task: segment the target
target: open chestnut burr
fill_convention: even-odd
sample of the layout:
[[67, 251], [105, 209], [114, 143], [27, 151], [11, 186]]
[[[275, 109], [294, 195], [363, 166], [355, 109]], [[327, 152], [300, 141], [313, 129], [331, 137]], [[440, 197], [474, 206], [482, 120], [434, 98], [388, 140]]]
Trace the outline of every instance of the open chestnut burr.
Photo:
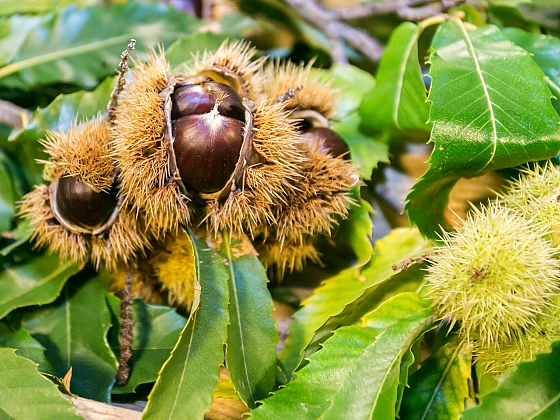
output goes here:
[[349, 195], [351, 189], [359, 183], [357, 168], [351, 163], [349, 147], [343, 139], [330, 128], [330, 121], [334, 117], [339, 94], [324, 77], [315, 72], [310, 66], [298, 66], [290, 62], [282, 63], [276, 62], [265, 67], [263, 88], [265, 95], [274, 98], [285, 106], [304, 140], [299, 146], [307, 158], [300, 168], [300, 172], [303, 176], [297, 187], [299, 193], [289, 196], [287, 202], [279, 202], [274, 209], [274, 218], [276, 223], [269, 226], [258, 236], [254, 242], [264, 264], [281, 278], [286, 271], [301, 270], [306, 260], [321, 264], [320, 255], [315, 245], [317, 235], [331, 235], [333, 228], [341, 219], [346, 217], [352, 201]]
[[109, 123], [101, 117], [75, 125], [65, 132], [50, 132], [43, 143], [50, 158], [45, 161], [44, 178], [50, 185], [40, 185], [23, 197], [19, 212], [21, 216], [30, 220], [30, 227], [37, 246], [45, 246], [52, 252], [59, 252], [61, 259], [68, 258], [80, 264], [90, 259], [97, 267], [101, 265], [113, 269], [118, 263], [127, 263], [148, 246], [148, 240], [142, 231], [141, 220], [129, 211], [118, 197], [118, 184], [116, 180], [115, 168], [109, 144], [111, 133]]
[[160, 238], [170, 231], [176, 232], [181, 224], [198, 223], [204, 218], [213, 232], [228, 228], [232, 233], [253, 235], [264, 224], [273, 223], [273, 208], [279, 200], [284, 201], [294, 192], [295, 179], [300, 178], [299, 168], [306, 158], [300, 146], [304, 140], [283, 105], [268, 100], [261, 95], [261, 67], [264, 59], [251, 60], [255, 52], [245, 43], [237, 42], [232, 44], [224, 43], [215, 54], [207, 54], [197, 59], [188, 76], [169, 74], [164, 56], [153, 54], [149, 63], [137, 63], [132, 82], [127, 84], [116, 112], [114, 149], [120, 172], [123, 201], [146, 215], [146, 223], [153, 236]]

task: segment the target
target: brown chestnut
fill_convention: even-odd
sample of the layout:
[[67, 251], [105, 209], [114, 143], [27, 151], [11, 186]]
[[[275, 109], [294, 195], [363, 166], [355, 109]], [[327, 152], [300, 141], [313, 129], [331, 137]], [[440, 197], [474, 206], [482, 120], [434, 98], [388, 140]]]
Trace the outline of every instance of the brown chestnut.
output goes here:
[[350, 161], [350, 149], [346, 143], [337, 133], [330, 129], [325, 127], [312, 127], [304, 130], [303, 136], [309, 141], [321, 144], [320, 150], [328, 153], [334, 157], [340, 157]]
[[245, 113], [241, 97], [232, 89], [228, 86], [224, 84], [212, 81], [208, 81], [200, 84], [195, 84], [176, 87], [172, 97], [172, 105], [171, 118], [174, 120], [192, 114], [204, 114], [210, 112], [218, 101], [218, 111], [221, 115], [234, 118], [244, 122]]
[[113, 187], [109, 192], [95, 192], [91, 187], [72, 176], [67, 175], [59, 178], [54, 183], [55, 190], [52, 198], [53, 202], [53, 208], [56, 218], [64, 225], [72, 230], [93, 231], [107, 224], [115, 212], [118, 205], [117, 192], [117, 188]]
[[171, 115], [172, 120], [173, 148], [180, 177], [185, 187], [198, 193], [213, 193], [221, 190], [227, 183], [234, 171], [239, 158], [244, 136], [245, 114], [242, 99], [237, 93], [226, 85], [216, 82], [207, 82], [196, 85], [188, 85], [177, 88], [172, 98], [173, 105]]

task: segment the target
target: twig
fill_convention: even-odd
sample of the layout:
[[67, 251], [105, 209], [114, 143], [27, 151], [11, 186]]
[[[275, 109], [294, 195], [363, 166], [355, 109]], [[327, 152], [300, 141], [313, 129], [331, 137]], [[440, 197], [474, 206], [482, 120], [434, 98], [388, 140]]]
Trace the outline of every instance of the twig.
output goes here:
[[[441, 2], [427, 5], [422, 7], [405, 7], [398, 10], [398, 16], [404, 20], [415, 21], [419, 21], [437, 15], [450, 7], [443, 4], [445, 2]], [[454, 4], [459, 2], [455, 1]]]
[[125, 281], [125, 286], [119, 293], [121, 298], [120, 309], [121, 324], [119, 333], [120, 351], [118, 361], [119, 366], [116, 376], [116, 381], [118, 385], [122, 385], [126, 384], [129, 378], [130, 369], [128, 362], [132, 354], [131, 347], [132, 349], [133, 334], [134, 320], [132, 316], [132, 303], [131, 286], [136, 269], [133, 265], [130, 269]]
[[298, 13], [305, 19], [325, 32], [331, 44], [331, 56], [334, 62], [347, 62], [344, 41], [357, 48], [368, 58], [373, 61], [378, 61], [382, 55], [383, 47], [379, 41], [373, 38], [366, 33], [338, 20], [333, 13], [333, 9], [328, 8], [321, 5], [315, 0], [286, 0], [294, 10]]
[[4, 124], [11, 127], [16, 128], [23, 128], [32, 117], [32, 113], [26, 109], [15, 105], [7, 101], [0, 100], [0, 124]]
[[117, 104], [119, 94], [122, 92], [126, 83], [125, 73], [128, 71], [128, 60], [130, 51], [135, 48], [136, 40], [131, 38], [131, 41], [128, 45], [126, 50], [121, 53], [121, 57], [119, 65], [117, 85], [114, 88], [111, 94], [110, 100], [107, 106], [108, 114], [108, 120], [110, 121], [114, 120], [115, 116], [115, 111]]
[[[432, 0], [396, 0], [372, 3], [344, 8], [330, 8], [323, 5], [316, 0], [285, 0], [289, 5], [305, 20], [322, 30], [327, 36], [330, 43], [331, 57], [334, 62], [345, 63], [347, 59], [345, 48], [347, 44], [353, 47], [374, 62], [379, 61], [383, 53], [383, 46], [380, 41], [370, 35], [365, 31], [352, 26], [342, 21], [392, 13], [395, 13], [404, 20], [421, 20], [438, 14], [464, 0], [442, 0], [438, 2], [432, 2]], [[412, 7], [422, 5], [422, 7]]]
[[369, 3], [362, 5], [343, 8], [333, 8], [331, 11], [334, 19], [348, 20], [357, 19], [378, 15], [382, 15], [392, 13], [398, 13], [398, 11], [404, 8], [409, 8], [412, 6], [429, 3], [429, 0], [392, 0], [394, 1], [376, 2]]

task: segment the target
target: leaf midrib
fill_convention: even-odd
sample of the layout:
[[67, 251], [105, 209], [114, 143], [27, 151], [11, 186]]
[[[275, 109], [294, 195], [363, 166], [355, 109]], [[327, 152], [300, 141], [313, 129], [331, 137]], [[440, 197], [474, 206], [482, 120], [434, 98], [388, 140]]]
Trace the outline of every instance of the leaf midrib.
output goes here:
[[239, 308], [239, 302], [235, 277], [233, 261], [231, 250], [230, 241], [231, 236], [227, 235], [225, 239], [225, 246], [227, 254], [228, 264], [229, 269], [230, 273], [230, 280], [232, 284], [233, 292], [233, 298], [235, 301], [235, 309], [239, 331], [239, 335], [241, 343], [241, 352], [243, 363], [245, 377], [247, 381], [249, 394], [252, 406], [255, 402], [250, 379], [248, 374], [248, 370], [245, 349], [244, 337], [241, 320], [241, 316]]
[[[397, 88], [395, 91], [395, 97], [394, 106], [392, 112], [392, 116], [394, 124], [397, 128], [401, 129], [398, 119], [398, 113], [400, 108], [401, 98], [401, 93], [403, 88], [404, 82], [404, 77], [412, 48], [417, 42], [417, 37], [413, 37], [415, 38], [410, 38], [404, 50], [406, 54], [404, 55], [405, 59], [401, 63], [398, 69], [398, 79], [401, 82], [397, 84]], [[416, 33], [418, 37], [418, 29]]]
[[429, 410], [433, 403], [437, 395], [453, 364], [462, 346], [457, 346], [457, 347], [449, 360], [447, 365], [442, 374], [440, 379], [439, 379], [438, 383], [434, 389], [430, 398], [427, 404], [424, 412], [420, 420], [425, 420], [429, 412]]
[[464, 37], [468, 52], [471, 57], [475, 67], [475, 71], [480, 81], [488, 107], [490, 115], [490, 120], [492, 127], [492, 140], [493, 148], [490, 156], [484, 167], [488, 166], [494, 158], [497, 147], [497, 133], [496, 122], [492, 102], [486, 85], [475, 49], [472, 43], [465, 26], [462, 21], [458, 19], [454, 19], [458, 25]]
[[125, 34], [95, 42], [52, 52], [41, 55], [37, 55], [30, 58], [6, 65], [0, 69], [0, 79], [28, 68], [34, 67], [38, 65], [47, 63], [55, 60], [82, 54], [113, 45], [121, 44], [125, 41], [130, 40], [131, 34]]

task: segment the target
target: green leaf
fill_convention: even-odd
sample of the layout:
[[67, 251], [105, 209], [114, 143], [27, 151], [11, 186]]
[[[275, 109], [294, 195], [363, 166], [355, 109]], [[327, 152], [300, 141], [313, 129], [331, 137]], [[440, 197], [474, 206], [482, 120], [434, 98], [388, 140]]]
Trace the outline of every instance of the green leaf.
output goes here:
[[13, 349], [0, 348], [0, 388], [0, 418], [45, 420], [57, 418], [62, 419], [81, 419], [72, 403], [59, 392], [56, 385], [38, 373], [36, 364], [26, 358], [15, 355]]
[[96, 116], [100, 113], [106, 113], [107, 105], [115, 83], [115, 78], [108, 78], [93, 91], [89, 92], [82, 91], [67, 95], [60, 95], [45, 108], [37, 109], [29, 123], [23, 128], [12, 132], [9, 139], [10, 153], [16, 157], [20, 166], [24, 169], [29, 185], [38, 185], [42, 183], [43, 166], [35, 161], [38, 159], [47, 159], [48, 155], [44, 152], [44, 148], [37, 140], [45, 137], [47, 130], [64, 131], [68, 130], [75, 122]]
[[560, 55], [560, 39], [549, 35], [537, 34], [529, 33], [517, 28], [505, 28], [502, 32], [512, 42], [531, 53], [534, 60], [548, 78], [547, 81], [549, 87], [556, 98], [551, 101], [558, 113], [560, 113], [560, 63], [558, 59]]
[[294, 314], [294, 320], [290, 326], [288, 337], [285, 342], [285, 346], [280, 356], [283, 366], [289, 377], [300, 364], [303, 358], [303, 351], [312, 340], [317, 330], [330, 318], [340, 313], [350, 303], [354, 301], [363, 294], [364, 290], [374, 285], [383, 283], [395, 274], [391, 266], [407, 258], [419, 256], [429, 248], [429, 243], [423, 239], [416, 229], [401, 228], [393, 230], [391, 234], [376, 242], [371, 259], [365, 269], [359, 266], [346, 270], [327, 280], [302, 304], [302, 308]]
[[103, 4], [103, 0], [58, 0], [54, 1], [36, 0], [3, 0], [0, 6], [0, 16], [6, 15], [32, 13], [39, 14], [59, 10], [71, 3], [73, 3], [79, 6], [84, 6], [96, 4]]
[[70, 391], [82, 397], [109, 403], [111, 388], [115, 379], [117, 368], [117, 361], [106, 340], [107, 333], [110, 327], [110, 313], [105, 297], [109, 282], [108, 275], [100, 274], [92, 278], [83, 273], [65, 286], [61, 295], [53, 304], [26, 312], [22, 321], [23, 327], [29, 331], [31, 335], [45, 347], [47, 358], [51, 363], [58, 377], [63, 377], [72, 366]]
[[184, 69], [183, 65], [186, 63], [192, 62], [193, 55], [207, 51], [211, 52], [217, 50], [227, 37], [227, 36], [210, 32], [191, 33], [190, 35], [181, 37], [168, 48], [165, 55], [168, 62], [171, 67], [173, 72], [180, 69]]
[[518, 363], [516, 370], [503, 376], [497, 389], [485, 395], [480, 406], [465, 411], [462, 419], [467, 420], [483, 419], [487, 420], [500, 419], [517, 420], [525, 419], [544, 420], [558, 418], [560, 407], [560, 366], [558, 362], [560, 355], [560, 341], [552, 344], [552, 352], [548, 354], [538, 354], [535, 361]]
[[340, 135], [349, 146], [351, 155], [352, 162], [358, 166], [359, 173], [361, 178], [367, 180], [371, 180], [372, 173], [379, 163], [389, 163], [389, 152], [387, 143], [364, 133], [360, 130], [361, 119], [355, 112], [344, 119], [332, 124], [332, 129]]
[[288, 418], [357, 419], [368, 419], [375, 418], [384, 419], [395, 418], [396, 390], [398, 386], [400, 360], [403, 353], [431, 322], [430, 302], [420, 299], [415, 293], [405, 293], [386, 302], [376, 311], [364, 318], [364, 326], [354, 326], [344, 327], [336, 331], [332, 337], [324, 343], [323, 349], [310, 357], [309, 364], [300, 371], [296, 379], [264, 401], [262, 405], [253, 411], [251, 416], [257, 419]]
[[418, 39], [423, 29], [410, 22], [404, 22], [393, 31], [379, 65], [379, 69], [377, 73], [377, 83], [374, 89], [365, 95], [360, 108], [360, 115], [364, 126], [372, 130], [388, 130], [409, 133], [427, 139], [431, 128], [427, 123], [430, 109], [426, 95], [426, 90], [418, 58]]
[[245, 255], [238, 258], [232, 257], [229, 235], [224, 235], [225, 251], [225, 256], [229, 270], [229, 318], [228, 335], [226, 353], [226, 364], [235, 389], [245, 404], [250, 408], [255, 406], [256, 401], [267, 397], [275, 384], [277, 362], [276, 353], [276, 346], [278, 339], [276, 324], [272, 315], [274, 307], [267, 285], [268, 280], [263, 266], [254, 255]]
[[356, 188], [353, 192], [352, 197], [360, 204], [350, 206], [349, 211], [348, 218], [341, 221], [338, 229], [335, 235], [336, 240], [339, 247], [346, 245], [351, 248], [356, 257], [354, 266], [363, 266], [370, 260], [372, 251], [371, 234], [373, 227], [371, 216], [373, 210], [370, 204], [366, 201], [360, 198], [359, 189]]
[[402, 420], [414, 419], [431, 420], [451, 420], [460, 418], [465, 406], [465, 401], [469, 398], [470, 360], [461, 353], [459, 348], [446, 344], [422, 363], [422, 367], [410, 377], [409, 388], [405, 389], [401, 410], [398, 417]]
[[18, 355], [31, 360], [39, 365], [38, 368], [40, 372], [54, 374], [54, 370], [48, 361], [45, 356], [45, 350], [43, 346], [29, 334], [29, 332], [20, 327], [19, 329], [12, 329], [6, 322], [2, 321], [0, 323], [0, 347], [7, 347], [16, 349]]
[[[141, 299], [135, 299], [132, 306], [132, 316], [134, 320], [132, 355], [129, 364], [131, 370], [128, 382], [124, 385], [116, 385], [112, 390], [112, 394], [124, 394], [133, 392], [139, 384], [155, 382], [158, 374], [165, 361], [169, 358], [170, 354], [178, 340], [180, 333], [184, 327], [187, 320], [177, 313], [175, 309], [145, 304]], [[115, 318], [120, 319], [120, 300], [113, 295], [107, 295], [109, 304]], [[110, 343], [115, 354], [119, 353], [119, 345], [116, 327], [113, 335], [110, 334]]]
[[29, 260], [22, 264], [9, 267], [0, 273], [0, 320], [14, 309], [26, 306], [49, 303], [54, 301], [59, 295], [62, 288], [68, 279], [80, 270], [77, 266], [67, 261], [61, 263], [57, 254], [48, 255], [44, 254]]
[[371, 74], [352, 65], [346, 64], [335, 63], [328, 71], [329, 76], [332, 81], [332, 87], [339, 90], [339, 101], [336, 108], [335, 118], [338, 120], [344, 119], [356, 111], [357, 111], [364, 97], [364, 93], [369, 91], [374, 88], [376, 82], [374, 78]]
[[10, 230], [12, 226], [12, 221], [16, 211], [15, 204], [17, 200], [21, 197], [23, 190], [20, 180], [16, 173], [16, 169], [14, 164], [0, 149], [0, 233], [2, 233]]
[[512, 167], [531, 161], [546, 159], [555, 156], [560, 148], [560, 138], [558, 130], [559, 117], [550, 103], [550, 91], [545, 83], [543, 74], [529, 53], [513, 44], [494, 26], [488, 25], [476, 30], [468, 30], [460, 20], [453, 18], [440, 26], [432, 42], [431, 71], [432, 85], [428, 99], [432, 102], [430, 117], [434, 124], [431, 140], [434, 144], [429, 168], [407, 197], [406, 209], [410, 220], [417, 225], [424, 235], [435, 237], [443, 218], [449, 191], [459, 178], [480, 175], [486, 171]]
[[29, 227], [30, 223], [29, 219], [23, 219], [12, 232], [13, 236], [13, 242], [1, 249], [0, 250], [0, 256], [6, 257], [12, 253], [16, 249], [30, 240], [32, 233]]
[[[405, 389], [409, 386], [408, 384], [410, 369], [413, 364], [415, 360], [415, 356], [413, 352], [413, 348], [419, 345], [423, 338], [422, 335], [415, 340], [407, 350], [405, 350], [401, 360], [400, 367], [399, 377], [396, 392], [396, 398], [395, 413], [399, 413], [402, 403], [404, 393]], [[396, 418], [399, 418], [398, 414]]]
[[0, 21], [0, 33], [6, 34], [0, 44], [0, 85], [11, 88], [17, 87], [26, 90], [34, 86], [61, 83], [72, 84], [86, 88], [94, 88], [100, 79], [114, 74], [121, 54], [132, 37], [136, 39], [138, 52], [145, 58], [147, 49], [161, 44], [165, 46], [176, 40], [180, 36], [195, 31], [201, 26], [201, 22], [188, 14], [180, 12], [163, 4], [133, 1], [121, 5], [97, 6], [81, 9], [72, 4], [58, 12], [40, 16], [22, 16], [18, 15]]
[[[308, 357], [320, 348], [321, 344], [328, 338], [333, 331], [340, 327], [352, 325], [357, 322], [368, 313], [374, 310], [385, 301], [392, 298], [397, 295], [418, 290], [423, 282], [425, 267], [416, 264], [404, 271], [398, 272], [393, 272], [391, 276], [381, 283], [375, 282], [363, 290], [362, 294], [347, 305], [337, 314], [331, 317], [320, 327], [316, 331], [313, 337], [304, 352], [304, 358]], [[362, 277], [369, 280], [372, 274], [369, 269], [372, 266], [368, 266], [362, 272]], [[377, 274], [374, 271], [374, 279]]]
[[223, 363], [228, 321], [228, 272], [221, 257], [207, 247], [205, 243], [191, 235], [198, 264], [197, 281], [200, 285], [200, 305], [195, 302], [188, 321], [169, 359], [165, 362], [150, 396], [143, 415], [143, 419], [200, 419], [211, 408], [213, 393], [219, 381], [219, 367]]
[[531, 0], [490, 0], [489, 2], [491, 5], [498, 6], [515, 7], [521, 5], [519, 4], [527, 3], [531, 3]]

